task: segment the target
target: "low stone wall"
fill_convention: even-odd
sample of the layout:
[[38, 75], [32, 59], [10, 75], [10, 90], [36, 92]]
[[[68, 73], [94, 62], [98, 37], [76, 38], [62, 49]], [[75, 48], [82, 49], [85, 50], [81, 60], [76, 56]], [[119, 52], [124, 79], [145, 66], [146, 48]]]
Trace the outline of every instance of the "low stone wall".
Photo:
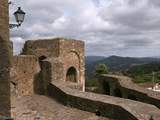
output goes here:
[[80, 92], [80, 91], [65, 87], [66, 85], [66, 83], [58, 81], [53, 81], [55, 82], [50, 83], [48, 87], [48, 95], [52, 97], [63, 104], [67, 106], [68, 106], [80, 109], [86, 111], [92, 112], [98, 115], [104, 116], [112, 119], [119, 120], [150, 120], [151, 116], [153, 116], [154, 120], [159, 120], [160, 116], [160, 110], [154, 106], [147, 104], [134, 101], [125, 99], [118, 98], [110, 96], [97, 94], [84, 92]]
[[[151, 91], [152, 90], [149, 90], [142, 88], [136, 84], [132, 82], [131, 78], [126, 77], [122, 76], [110, 75], [103, 75], [99, 77], [100, 84], [102, 89], [101, 90], [102, 93], [107, 93], [105, 88], [107, 86], [103, 86], [106, 84], [104, 83], [107, 83], [109, 88], [108, 88], [110, 92], [107, 94], [109, 95], [131, 99], [133, 100], [142, 102], [152, 104], [158, 107], [159, 109], [160, 107], [160, 93]], [[121, 95], [116, 95], [115, 90], [119, 90], [119, 94]]]

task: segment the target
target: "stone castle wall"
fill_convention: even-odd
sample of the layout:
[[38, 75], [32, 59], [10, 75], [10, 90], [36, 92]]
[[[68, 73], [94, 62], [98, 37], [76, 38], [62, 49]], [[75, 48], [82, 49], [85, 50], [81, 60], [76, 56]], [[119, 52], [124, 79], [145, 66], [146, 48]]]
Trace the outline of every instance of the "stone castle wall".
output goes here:
[[30, 40], [25, 43], [22, 53], [22, 55], [34, 55], [38, 57], [43, 56], [50, 57], [54, 57], [52, 56], [57, 57], [59, 56], [59, 43], [58, 39], [53, 41], [53, 39], [44, 39], [42, 40]]
[[8, 7], [8, 1], [6, 0], [1, 0], [0, 3], [0, 115], [9, 116], [10, 116], [10, 84], [9, 86], [10, 78], [10, 72], [11, 62], [12, 58], [11, 45], [9, 41], [9, 24]]
[[35, 86], [34, 86], [36, 81], [35, 80], [36, 74], [38, 74], [40, 70], [39, 64], [37, 58], [35, 56], [31, 56], [27, 55], [29, 56], [14, 56], [13, 63], [13, 65], [11, 73], [12, 81], [11, 79], [12, 90], [12, 94], [13, 96], [17, 96], [18, 98], [18, 96], [31, 95], [35, 93]]
[[[84, 53], [84, 42], [77, 40], [70, 40], [62, 38], [57, 38], [55, 39], [47, 39], [31, 41], [27, 41], [24, 46], [24, 48], [22, 54], [23, 55], [33, 55], [37, 57], [40, 61], [43, 61], [45, 59], [51, 64], [52, 68], [51, 67], [52, 75], [52, 80], [58, 80], [67, 81], [67, 74], [70, 68], [74, 68], [76, 72], [76, 83], [78, 83], [84, 91], [85, 81], [84, 74], [85, 70]], [[44, 59], [40, 59], [43, 58], [45, 58]]]
[[118, 120], [151, 120], [151, 116], [152, 116], [154, 120], [159, 120], [160, 116], [159, 111], [160, 113], [160, 110], [156, 107], [152, 105], [147, 104], [126, 99], [113, 97], [114, 96], [103, 95], [92, 93], [85, 92], [81, 92], [75, 89], [72, 89], [66, 86], [69, 86], [63, 82], [58, 82], [56, 81], [49, 84], [48, 91], [49, 96], [53, 97], [53, 99], [55, 99], [61, 103], [67, 106], [68, 106], [82, 110], [92, 112], [98, 115], [106, 117], [111, 119]]
[[80, 41], [70, 40], [63, 40], [63, 39], [59, 42], [61, 42], [60, 47], [60, 55], [62, 58], [63, 63], [64, 61], [64, 70], [65, 68], [64, 73], [64, 80], [66, 80], [66, 74], [68, 73], [66, 73], [70, 67], [73, 67], [77, 69], [77, 75], [78, 83], [83, 85], [83, 89], [84, 89], [85, 83], [85, 77], [84, 79], [85, 73], [85, 54], [84, 56], [85, 51], [84, 46], [84, 42]]
[[116, 97], [129, 99], [146, 103], [155, 105], [156, 106], [159, 108], [160, 108], [160, 93], [149, 90], [142, 88], [134, 83], [132, 82], [131, 78], [123, 76], [111, 75], [101, 75], [99, 78], [100, 85], [102, 89], [101, 88], [101, 93], [113, 96], [117, 96]]
[[9, 41], [9, 23], [8, 8], [8, 1], [4, 0], [1, 0], [0, 9], [1, 13], [0, 11], [0, 34], [1, 38], [5, 41]]

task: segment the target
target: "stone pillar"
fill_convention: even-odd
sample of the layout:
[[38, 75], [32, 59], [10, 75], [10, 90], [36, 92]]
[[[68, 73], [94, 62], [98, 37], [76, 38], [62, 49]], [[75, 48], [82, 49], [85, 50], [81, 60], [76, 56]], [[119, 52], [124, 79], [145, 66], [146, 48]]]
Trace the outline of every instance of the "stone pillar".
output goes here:
[[9, 23], [8, 6], [8, 0], [0, 0], [0, 115], [2, 115], [8, 117], [10, 116], [10, 76], [11, 58], [12, 58], [11, 45], [9, 41]]

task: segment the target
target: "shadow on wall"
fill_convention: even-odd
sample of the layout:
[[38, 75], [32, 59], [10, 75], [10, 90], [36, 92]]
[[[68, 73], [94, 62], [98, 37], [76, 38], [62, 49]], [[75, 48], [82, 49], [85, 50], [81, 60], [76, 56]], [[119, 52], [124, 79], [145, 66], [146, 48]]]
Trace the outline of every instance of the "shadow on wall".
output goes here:
[[38, 59], [40, 68], [40, 72], [35, 75], [34, 78], [34, 93], [42, 95], [46, 94], [45, 93], [45, 86], [44, 88], [45, 84], [43, 78], [42, 69], [43, 71], [43, 60], [44, 60], [48, 57], [44, 56], [40, 56]]
[[104, 81], [103, 82], [102, 84], [103, 94], [110, 95], [110, 86], [108, 82]]
[[128, 97], [128, 99], [134, 100], [137, 101], [137, 100], [136, 96], [135, 96], [131, 94], [129, 94]]
[[34, 78], [34, 93], [41, 95], [44, 95], [45, 91], [44, 90], [44, 84], [41, 71], [35, 75]]
[[114, 91], [114, 96], [118, 97], [122, 97], [122, 94], [120, 89], [118, 88], [117, 87]]

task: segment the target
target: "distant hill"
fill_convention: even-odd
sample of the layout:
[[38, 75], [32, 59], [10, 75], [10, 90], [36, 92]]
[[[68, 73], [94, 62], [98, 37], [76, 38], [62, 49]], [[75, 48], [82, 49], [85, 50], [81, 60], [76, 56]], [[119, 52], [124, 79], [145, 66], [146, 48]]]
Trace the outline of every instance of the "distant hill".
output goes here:
[[100, 56], [87, 56], [85, 59], [86, 65], [91, 64], [104, 59], [106, 57]]
[[110, 69], [112, 71], [123, 71], [130, 68], [130, 67], [139, 65], [148, 63], [160, 61], [160, 59], [158, 58], [146, 58], [148, 57], [144, 58], [128, 57], [112, 56], [109, 57], [99, 61], [96, 62], [98, 62], [106, 64]]
[[160, 62], [151, 62], [153, 63], [142, 64], [144, 65], [134, 66], [132, 67], [126, 71], [125, 70], [125, 74], [133, 78], [134, 78], [134, 82], [140, 83], [147, 82], [152, 82], [152, 78], [154, 73], [154, 81], [156, 82], [160, 82]]
[[95, 70], [95, 66], [100, 63], [104, 63], [105, 64], [109, 67], [109, 71], [114, 72], [121, 72], [126, 71], [133, 67], [133, 66], [137, 66], [150, 63], [159, 62], [160, 62], [160, 58], [156, 58], [146, 57], [142, 58], [130, 57], [112, 56], [108, 57], [94, 56], [87, 56], [86, 59], [86, 76], [88, 77], [93, 76], [93, 74]]

